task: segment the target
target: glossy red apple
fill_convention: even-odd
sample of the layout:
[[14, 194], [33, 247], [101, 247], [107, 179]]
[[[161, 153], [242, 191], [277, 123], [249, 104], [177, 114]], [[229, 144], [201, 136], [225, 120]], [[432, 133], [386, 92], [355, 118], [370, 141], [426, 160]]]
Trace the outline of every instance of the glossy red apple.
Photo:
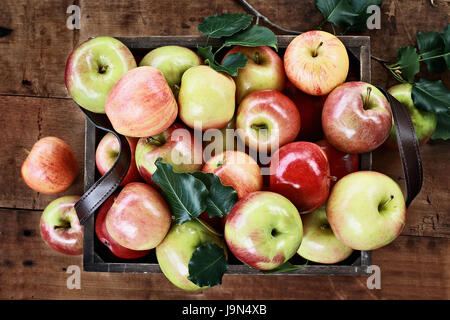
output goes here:
[[35, 143], [21, 167], [21, 174], [26, 184], [35, 191], [46, 194], [56, 194], [66, 191], [72, 184], [77, 176], [79, 171], [79, 167], [77, 159], [71, 148], [66, 142], [59, 138], [55, 137], [44, 137]]
[[238, 134], [241, 139], [246, 145], [255, 150], [262, 151], [268, 151], [275, 150], [279, 147], [293, 141], [297, 137], [301, 125], [300, 114], [295, 104], [286, 95], [274, 90], [263, 90], [256, 91], [246, 96], [239, 105], [237, 113], [236, 124]]
[[133, 137], [145, 137], [155, 135], [160, 133], [167, 129], [176, 119], [178, 112], [178, 107], [173, 94], [162, 72], [155, 68], [150, 66], [142, 66], [126, 72], [113, 87], [107, 97], [105, 104], [105, 111], [112, 125], [117, 132], [123, 135]]
[[328, 197], [330, 189], [330, 167], [325, 152], [316, 144], [308, 142], [293, 142], [282, 147], [275, 152], [271, 159], [270, 170], [270, 190], [285, 196], [294, 203], [300, 213], [306, 213], [311, 212], [318, 208], [325, 203]]
[[348, 174], [358, 171], [359, 167], [359, 154], [350, 154], [342, 152], [333, 147], [327, 140], [321, 140], [316, 142], [322, 149], [326, 154], [329, 162], [330, 168], [330, 174], [334, 177], [331, 182], [331, 187], [340, 179]]
[[346, 153], [363, 153], [372, 151], [384, 143], [389, 136], [392, 122], [392, 115], [389, 104], [382, 92], [372, 85], [364, 82], [355, 81], [348, 82], [338, 87], [331, 92], [326, 99], [322, 113], [322, 126], [326, 140], [337, 149]]
[[[100, 175], [104, 175], [112, 167], [118, 156], [119, 152], [119, 143], [116, 137], [111, 133], [107, 133], [100, 141], [97, 147], [95, 156], [96, 166], [100, 174]], [[131, 150], [131, 160], [129, 169], [126, 175], [119, 186], [123, 186], [131, 182], [137, 182], [142, 180], [136, 166], [135, 156], [135, 152], [138, 139], [131, 137], [127, 137], [128, 142]]]
[[118, 195], [118, 192], [109, 197], [100, 208], [95, 220], [95, 231], [98, 238], [112, 253], [115, 256], [124, 259], [135, 259], [140, 258], [146, 255], [151, 251], [147, 250], [131, 250], [120, 245], [110, 236], [106, 228], [106, 217], [110, 208], [113, 204]]
[[108, 212], [106, 219], [106, 228], [111, 237], [120, 245], [129, 249], [136, 250], [147, 250], [155, 248], [164, 238], [169, 230], [171, 223], [171, 214], [168, 206], [166, 202], [156, 189], [144, 183], [134, 182], [125, 186], [119, 194], [116, 200]]

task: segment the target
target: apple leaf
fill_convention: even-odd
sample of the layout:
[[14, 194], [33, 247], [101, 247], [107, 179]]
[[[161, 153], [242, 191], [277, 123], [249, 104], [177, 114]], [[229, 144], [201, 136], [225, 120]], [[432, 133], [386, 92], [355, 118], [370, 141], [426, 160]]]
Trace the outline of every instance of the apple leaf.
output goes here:
[[217, 217], [221, 218], [227, 215], [231, 210], [234, 205], [238, 200], [237, 193], [232, 186], [226, 186], [222, 184], [218, 176], [211, 173], [195, 172], [192, 175], [203, 182], [209, 191], [209, 194], [207, 200], [207, 206], [206, 210], [210, 218]]
[[325, 18], [325, 22], [329, 22], [338, 27], [343, 28], [348, 28], [352, 26], [356, 23], [359, 16], [355, 11], [351, 4], [346, 0], [315, 0], [315, 5], [317, 8]]
[[448, 69], [450, 69], [450, 23], [443, 31], [441, 34], [445, 46], [445, 50], [444, 50], [447, 54], [444, 58], [445, 61]]
[[430, 81], [426, 79], [421, 79], [413, 85], [412, 92], [412, 96], [414, 104], [416, 107], [422, 110], [433, 112], [439, 115], [441, 113], [450, 113], [450, 92], [444, 85], [441, 80], [435, 81]]
[[371, 14], [367, 13], [367, 8], [372, 5], [376, 5], [380, 7], [382, 0], [350, 0], [350, 2], [354, 10], [358, 15], [358, 16], [354, 21], [354, 23], [350, 26], [348, 30], [361, 31], [363, 31], [367, 29], [367, 21]]
[[243, 54], [239, 52], [240, 53], [232, 53], [226, 56], [225, 58], [220, 65], [213, 63], [209, 63], [210, 67], [217, 71], [225, 72], [232, 76], [237, 76], [238, 74], [238, 70], [241, 68], [245, 67], [245, 66], [247, 62], [247, 57]]
[[188, 264], [189, 274], [188, 279], [196, 285], [200, 287], [206, 286], [210, 287], [221, 284], [223, 275], [228, 270], [228, 262], [227, 264], [225, 249], [213, 243], [205, 243], [195, 249]]
[[202, 59], [203, 59], [206, 64], [215, 63], [215, 56], [212, 51], [212, 46], [208, 46], [204, 47], [197, 47], [197, 52]]
[[295, 265], [294, 266], [291, 262], [287, 261], [280, 266], [274, 269], [270, 270], [260, 270], [261, 273], [266, 274], [282, 273], [283, 272], [293, 271], [303, 269], [308, 264], [308, 260], [304, 265], [299, 266]]
[[155, 163], [157, 169], [152, 176], [152, 181], [160, 187], [164, 196], [168, 203], [177, 224], [181, 224], [187, 221], [189, 221], [199, 216], [206, 208], [207, 199], [208, 195], [208, 191], [202, 181], [187, 173], [175, 173], [171, 165], [162, 162], [162, 158], [158, 158]]
[[402, 47], [398, 49], [397, 62], [389, 66], [388, 67], [394, 75], [398, 73], [402, 74], [408, 81], [413, 84], [415, 75], [420, 71], [420, 67], [419, 56], [415, 47], [409, 46], [407, 47]]
[[417, 35], [417, 42], [421, 60], [425, 63], [429, 71], [437, 73], [443, 73], [446, 69], [446, 64], [444, 59], [442, 56], [445, 52], [444, 53], [445, 47], [444, 40], [438, 32], [434, 31], [424, 33], [419, 31]]
[[219, 16], [218, 14], [208, 17], [206, 17], [202, 23], [198, 25], [198, 30], [208, 37], [213, 38], [219, 38], [227, 36], [231, 36], [236, 33], [247, 28], [253, 20], [253, 15], [248, 14], [244, 13], [238, 14], [224, 14]]
[[230, 46], [237, 45], [249, 47], [263, 46], [267, 46], [272, 47], [278, 52], [278, 46], [277, 39], [275, 35], [271, 30], [266, 27], [257, 25], [253, 25], [253, 26], [230, 37], [225, 40], [224, 46]]
[[438, 119], [437, 126], [435, 130], [435, 131], [431, 137], [431, 139], [443, 139], [445, 140], [450, 139], [450, 113], [440, 113], [442, 114], [438, 114]]

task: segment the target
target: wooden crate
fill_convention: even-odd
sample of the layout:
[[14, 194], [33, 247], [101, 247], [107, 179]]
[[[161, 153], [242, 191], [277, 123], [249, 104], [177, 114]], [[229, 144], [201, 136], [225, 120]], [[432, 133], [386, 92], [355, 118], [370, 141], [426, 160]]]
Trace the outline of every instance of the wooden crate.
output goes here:
[[[110, 251], [96, 237], [94, 227], [95, 223], [94, 215], [89, 218], [84, 227], [84, 244], [83, 263], [84, 271], [101, 272], [136, 273], [161, 273], [156, 257], [155, 250], [152, 250], [150, 254], [142, 258], [133, 260], [120, 259], [112, 255]], [[371, 264], [371, 251], [354, 251], [352, 255], [344, 261], [333, 265], [323, 265], [310, 262], [302, 269], [283, 273], [293, 275], [354, 275], [369, 274], [368, 268]], [[340, 36], [341, 40], [346, 47], [350, 58], [350, 69], [347, 81], [358, 80], [371, 82], [370, 38], [365, 36]], [[195, 49], [197, 45], [202, 46], [206, 45], [206, 38], [194, 36], [154, 36], [150, 37], [116, 37], [129, 48], [136, 58], [138, 64], [142, 57], [152, 49], [167, 45], [178, 45]], [[95, 166], [95, 151], [98, 143], [105, 133], [95, 128], [90, 122], [86, 121], [85, 134], [85, 168], [84, 177], [86, 192], [100, 176]], [[230, 254], [227, 274], [262, 274], [256, 270], [252, 269], [238, 261], [235, 257]], [[282, 35], [278, 37], [279, 55], [283, 55], [285, 49], [295, 36]], [[360, 154], [360, 170], [371, 170], [371, 153]], [[297, 255], [289, 261], [296, 265], [304, 265], [306, 261]], [[218, 40], [210, 39], [208, 44], [217, 47], [221, 45]]]

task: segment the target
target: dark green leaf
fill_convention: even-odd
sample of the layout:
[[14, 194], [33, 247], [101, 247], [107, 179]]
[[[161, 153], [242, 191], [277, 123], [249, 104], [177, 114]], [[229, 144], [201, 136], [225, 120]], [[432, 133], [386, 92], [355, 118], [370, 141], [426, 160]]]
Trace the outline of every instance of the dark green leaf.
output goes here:
[[171, 209], [171, 211], [175, 218], [177, 224], [181, 224], [194, 218], [198, 217], [201, 213], [205, 211], [208, 194], [208, 191], [203, 183], [191, 175], [186, 173], [175, 173], [171, 165], [162, 162], [160, 157], [155, 162], [157, 169], [152, 176], [152, 181], [160, 187]]
[[277, 38], [273, 32], [269, 29], [265, 27], [257, 25], [253, 25], [253, 26], [230, 37], [226, 39], [224, 45], [227, 46], [237, 45], [250, 47], [263, 46], [267, 46], [272, 47], [276, 50], [278, 50]]
[[450, 113], [450, 92], [443, 84], [441, 80], [435, 81], [430, 81], [425, 79], [421, 79], [413, 85], [412, 92], [412, 96], [414, 104], [419, 109], [436, 113]]
[[[443, 31], [441, 34], [442, 37], [445, 45], [445, 51], [446, 53], [450, 53], [450, 23]], [[446, 62], [447, 68], [450, 69], [450, 54], [449, 54], [445, 56], [444, 59]]]
[[418, 32], [417, 37], [417, 42], [420, 54], [421, 60], [423, 60], [427, 67], [429, 71], [437, 73], [443, 73], [447, 68], [443, 57], [436, 58], [432, 58], [444, 54], [445, 45], [443, 39], [439, 33], [435, 31], [425, 32], [427, 33]]
[[221, 284], [223, 275], [228, 270], [228, 265], [225, 252], [223, 248], [213, 243], [206, 243], [196, 248], [188, 264], [189, 272], [189, 280], [200, 287], [206, 286], [210, 287]]
[[450, 139], [450, 113], [440, 113], [442, 114], [437, 114], [438, 118], [437, 126], [434, 133], [431, 138], [432, 139], [443, 139], [445, 140]]
[[213, 38], [219, 38], [232, 35], [238, 32], [247, 28], [250, 24], [254, 16], [244, 13], [240, 14], [224, 14], [220, 16], [216, 14], [210, 17], [206, 17], [202, 23], [198, 25], [198, 30], [208, 37]]
[[350, 2], [354, 10], [358, 15], [358, 16], [355, 20], [353, 25], [348, 30], [363, 31], [367, 29], [367, 21], [371, 14], [367, 13], [367, 8], [372, 5], [376, 5], [380, 7], [382, 0], [350, 0]]
[[223, 185], [220, 180], [218, 176], [211, 173], [196, 172], [191, 174], [203, 182], [208, 189], [209, 193], [207, 201], [207, 206], [206, 210], [210, 218], [217, 217], [223, 217], [227, 215], [231, 210], [234, 205], [238, 200], [237, 194], [233, 187]]
[[407, 47], [402, 47], [398, 49], [398, 53], [396, 66], [398, 67], [402, 74], [410, 83], [413, 83], [415, 75], [419, 72], [420, 68], [419, 56], [418, 56], [416, 48], [409, 46]]
[[351, 4], [346, 0], [315, 0], [315, 4], [317, 8], [322, 14], [325, 18], [325, 21], [329, 22], [339, 27], [344, 28], [348, 28], [352, 26], [357, 22], [359, 15], [355, 11]]
[[301, 265], [301, 266], [294, 265], [288, 261], [278, 267], [272, 270], [260, 270], [262, 273], [267, 274], [281, 273], [284, 272], [293, 271], [302, 269], [306, 266], [308, 262], [305, 263], [305, 265]]
[[233, 53], [226, 56], [221, 65], [209, 63], [210, 67], [217, 71], [225, 72], [232, 76], [237, 76], [238, 74], [238, 70], [241, 68], [245, 67], [245, 66], [247, 62], [247, 58], [244, 54], [240, 53]]
[[203, 59], [206, 64], [215, 63], [215, 56], [212, 51], [212, 46], [208, 46], [204, 47], [197, 47], [197, 52], [202, 59]]

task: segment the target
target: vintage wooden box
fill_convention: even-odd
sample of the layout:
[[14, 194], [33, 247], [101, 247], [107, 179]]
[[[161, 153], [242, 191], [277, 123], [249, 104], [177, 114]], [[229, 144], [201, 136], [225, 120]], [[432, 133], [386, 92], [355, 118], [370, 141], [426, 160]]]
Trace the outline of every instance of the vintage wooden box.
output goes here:
[[[95, 223], [94, 216], [91, 216], [84, 226], [84, 246], [83, 261], [84, 271], [101, 272], [140, 273], [161, 273], [154, 250], [148, 256], [134, 260], [126, 260], [115, 257], [110, 252], [96, 237], [94, 227]], [[283, 273], [293, 275], [299, 274], [308, 275], [354, 275], [369, 274], [368, 268], [371, 264], [371, 251], [355, 251], [350, 257], [340, 263], [332, 265], [323, 265], [310, 262], [302, 269]], [[347, 80], [359, 80], [367, 82], [371, 82], [370, 38], [363, 36], [343, 36], [339, 37], [346, 47], [350, 58], [350, 71]], [[116, 37], [128, 47], [135, 56], [138, 63], [142, 57], [152, 49], [166, 45], [178, 45], [188, 47], [195, 50], [197, 45], [201, 46], [206, 44], [206, 38], [194, 36], [154, 36], [150, 37]], [[85, 170], [84, 175], [85, 191], [89, 189], [100, 176], [96, 169], [95, 160], [95, 154], [96, 146], [105, 133], [95, 128], [90, 122], [86, 120], [85, 137]], [[262, 274], [257, 271], [245, 266], [230, 254], [228, 274]], [[282, 35], [278, 36], [279, 54], [283, 55], [285, 49], [295, 36]], [[360, 155], [360, 170], [371, 170], [371, 153]], [[289, 261], [297, 265], [304, 265], [306, 261], [297, 255]], [[209, 44], [215, 46], [221, 45], [217, 42], [209, 40]]]

